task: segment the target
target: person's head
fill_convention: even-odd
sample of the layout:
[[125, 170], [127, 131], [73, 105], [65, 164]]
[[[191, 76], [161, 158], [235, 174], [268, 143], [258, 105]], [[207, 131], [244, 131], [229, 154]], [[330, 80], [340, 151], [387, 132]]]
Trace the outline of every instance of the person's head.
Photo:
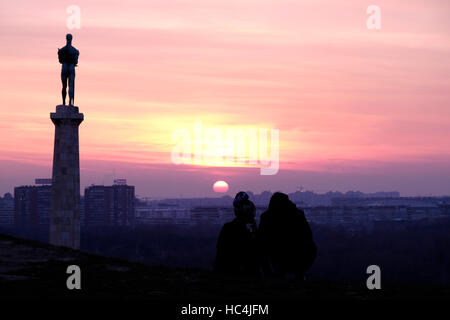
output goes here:
[[237, 193], [233, 202], [234, 212], [236, 216], [236, 217], [245, 219], [245, 220], [249, 221], [253, 220], [255, 216], [256, 208], [252, 201], [249, 200], [249, 198], [248, 194], [242, 191]]
[[289, 199], [287, 194], [280, 192], [275, 192], [272, 196], [269, 203], [269, 210], [278, 210], [282, 209], [284, 210], [289, 207], [290, 207], [291, 203]]
[[72, 38], [73, 38], [71, 34], [66, 34], [66, 40], [68, 44], [71, 44], [72, 40]]

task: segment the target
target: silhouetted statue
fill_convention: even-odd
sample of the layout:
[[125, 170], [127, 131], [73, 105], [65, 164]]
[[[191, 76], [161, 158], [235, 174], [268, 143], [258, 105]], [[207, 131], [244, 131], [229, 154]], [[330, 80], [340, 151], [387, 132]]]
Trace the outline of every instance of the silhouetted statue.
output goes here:
[[67, 82], [69, 86], [69, 105], [73, 107], [74, 101], [75, 73], [75, 68], [78, 63], [79, 52], [76, 48], [71, 45], [72, 41], [72, 35], [67, 33], [66, 38], [66, 46], [58, 50], [58, 57], [59, 61], [62, 65], [61, 73], [62, 89], [62, 94], [63, 104], [65, 106]]
[[219, 271], [233, 273], [259, 275], [260, 271], [258, 250], [256, 237], [257, 227], [255, 219], [255, 215], [256, 209], [254, 204], [249, 199], [248, 195], [244, 192], [238, 192], [233, 202], [234, 211], [236, 218], [223, 226], [218, 238], [217, 247], [217, 254], [214, 263], [214, 270]]
[[312, 233], [303, 211], [297, 208], [285, 193], [275, 192], [271, 198], [268, 210], [261, 215], [258, 231], [258, 237], [261, 247], [263, 258], [263, 270], [265, 275], [285, 277], [293, 276], [302, 281], [305, 273], [312, 266], [317, 254], [317, 249], [313, 241]]

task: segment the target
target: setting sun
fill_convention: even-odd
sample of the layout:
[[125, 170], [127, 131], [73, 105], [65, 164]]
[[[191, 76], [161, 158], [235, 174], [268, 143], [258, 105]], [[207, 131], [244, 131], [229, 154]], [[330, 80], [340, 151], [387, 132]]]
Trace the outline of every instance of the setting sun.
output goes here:
[[220, 193], [224, 193], [228, 191], [229, 187], [227, 182], [220, 180], [221, 181], [216, 181], [213, 186], [214, 191]]

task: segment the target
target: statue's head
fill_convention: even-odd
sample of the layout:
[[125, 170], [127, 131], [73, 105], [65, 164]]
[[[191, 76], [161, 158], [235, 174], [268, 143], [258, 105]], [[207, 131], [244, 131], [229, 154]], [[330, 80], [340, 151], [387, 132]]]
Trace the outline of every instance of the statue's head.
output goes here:
[[72, 35], [71, 34], [67, 34], [66, 37], [66, 41], [69, 43], [73, 42], [72, 41]]

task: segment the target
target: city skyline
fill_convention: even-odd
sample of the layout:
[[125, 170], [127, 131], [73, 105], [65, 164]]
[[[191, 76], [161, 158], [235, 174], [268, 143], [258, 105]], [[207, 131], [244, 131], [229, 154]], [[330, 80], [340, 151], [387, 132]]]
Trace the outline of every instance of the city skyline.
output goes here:
[[[290, 195], [308, 194], [317, 197], [326, 197], [327, 199], [342, 198], [348, 199], [371, 198], [411, 198], [425, 199], [429, 198], [440, 199], [450, 197], [450, 194], [426, 194], [413, 196], [403, 195], [399, 192], [395, 190], [379, 190], [371, 192], [363, 192], [359, 190], [348, 190], [344, 191], [334, 190], [312, 190], [300, 186], [295, 190], [285, 192]], [[222, 199], [230, 200], [235, 195], [227, 191], [215, 191], [213, 196], [202, 195], [182, 197], [182, 194], [178, 197], [166, 197], [146, 196], [144, 191], [143, 195], [136, 194], [135, 198], [138, 201], [142, 200], [146, 201], [150, 200], [155, 201], [167, 200], [171, 201], [186, 200], [197, 200], [206, 199], [215, 200]], [[80, 189], [80, 196], [84, 198], [85, 192], [89, 189], [99, 187], [104, 188], [108, 188], [124, 186], [132, 186], [134, 191], [135, 186], [127, 183], [127, 179], [121, 178], [114, 178], [112, 183], [93, 183]], [[3, 194], [6, 197], [13, 196], [15, 189], [26, 188], [47, 187], [51, 187], [52, 183], [52, 179], [46, 178], [36, 178], [34, 181], [13, 187], [14, 192], [7, 192]], [[247, 189], [241, 189], [254, 197], [263, 197], [268, 203], [267, 196], [277, 192], [282, 192], [279, 190], [272, 190], [268, 189], [257, 192]], [[2, 196], [0, 193], [0, 199]]]
[[[57, 48], [63, 46], [65, 33], [70, 32], [74, 35], [73, 45], [81, 50], [75, 103], [87, 118], [80, 129], [80, 154], [81, 188], [94, 184], [111, 184], [114, 176], [126, 178], [137, 190], [137, 195], [153, 197], [175, 197], [214, 196], [213, 183], [224, 179], [229, 185], [228, 196], [242, 190], [295, 192], [300, 186], [317, 192], [358, 190], [369, 192], [398, 190], [402, 195], [445, 195], [450, 193], [450, 138], [449, 83], [450, 23], [446, 17], [450, 4], [440, 1], [423, 2], [419, 1], [376, 1], [382, 11], [381, 30], [368, 30], [366, 24], [368, 2], [348, 1], [345, 5], [323, 1], [274, 1], [258, 2], [256, 11], [254, 1], [132, 1], [126, 5], [118, 1], [77, 2], [81, 9], [81, 29], [67, 30], [67, 4], [53, 1], [0, 3], [0, 108], [0, 193], [12, 192], [14, 186], [30, 184], [36, 177], [51, 177], [53, 127], [47, 116], [60, 101]], [[206, 127], [227, 128], [277, 129], [280, 133], [280, 171], [273, 176], [261, 176], [258, 168], [212, 165], [173, 165], [171, 158], [173, 132], [180, 129], [192, 130], [195, 121], [201, 121]]]

